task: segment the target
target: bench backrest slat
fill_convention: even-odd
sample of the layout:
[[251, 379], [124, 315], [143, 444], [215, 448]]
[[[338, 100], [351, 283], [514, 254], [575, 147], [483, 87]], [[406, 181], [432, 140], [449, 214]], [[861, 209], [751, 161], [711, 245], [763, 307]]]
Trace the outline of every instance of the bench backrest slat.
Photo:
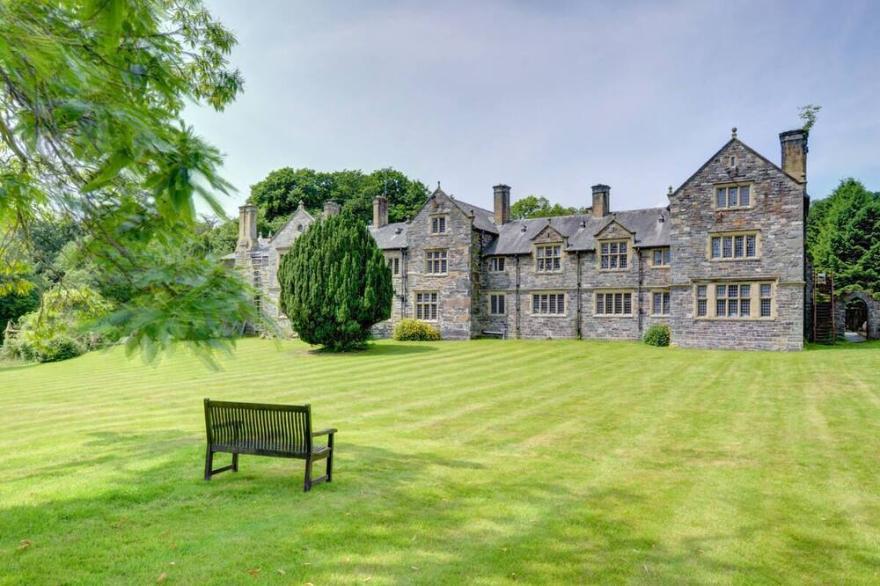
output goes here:
[[243, 452], [274, 452], [292, 454], [310, 454], [312, 449], [310, 405], [281, 405], [212, 401], [205, 398], [205, 412], [208, 443], [213, 446], [238, 447]]

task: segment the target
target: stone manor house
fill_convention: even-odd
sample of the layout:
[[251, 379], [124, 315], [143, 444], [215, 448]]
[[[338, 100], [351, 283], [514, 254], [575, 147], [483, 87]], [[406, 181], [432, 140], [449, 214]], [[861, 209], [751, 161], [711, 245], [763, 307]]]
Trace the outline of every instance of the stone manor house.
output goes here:
[[[669, 188], [667, 207], [614, 211], [609, 185], [592, 186], [592, 207], [584, 214], [513, 221], [510, 216], [511, 190], [506, 184], [493, 187], [494, 210], [487, 210], [447, 194], [438, 187], [409, 222], [389, 223], [386, 199], [375, 198], [371, 231], [391, 267], [396, 295], [390, 320], [376, 326], [377, 335], [388, 336], [394, 324], [406, 317], [435, 323], [445, 339], [463, 339], [486, 335], [521, 338], [639, 339], [651, 324], [669, 324], [674, 344], [685, 347], [796, 350], [803, 348], [808, 299], [806, 278], [805, 229], [809, 198], [806, 192], [807, 135], [799, 130], [780, 133], [781, 163], [779, 167], [738, 139], [734, 128], [733, 137], [676, 189]], [[256, 234], [256, 207], [242, 206], [238, 250], [226, 258], [254, 281], [263, 310], [279, 318], [277, 272], [280, 257], [315, 219], [301, 206], [279, 232], [267, 240]], [[338, 213], [339, 205], [328, 201], [323, 214]]]

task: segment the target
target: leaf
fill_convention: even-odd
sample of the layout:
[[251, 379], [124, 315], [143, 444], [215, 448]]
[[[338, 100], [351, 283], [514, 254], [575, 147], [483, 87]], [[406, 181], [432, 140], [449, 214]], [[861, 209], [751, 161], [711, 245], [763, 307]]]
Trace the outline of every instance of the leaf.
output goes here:
[[156, 581], [158, 583], [163, 583], [167, 580], [168, 576], [167, 572], [162, 572], [158, 577]]
[[22, 539], [17, 547], [17, 551], [23, 551], [27, 549], [32, 546], [32, 541], [27, 539]]

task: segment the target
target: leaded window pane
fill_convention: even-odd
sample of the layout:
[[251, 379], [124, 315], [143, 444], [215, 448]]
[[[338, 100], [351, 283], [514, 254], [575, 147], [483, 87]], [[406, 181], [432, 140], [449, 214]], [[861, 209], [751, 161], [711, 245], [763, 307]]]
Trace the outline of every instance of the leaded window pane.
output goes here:
[[739, 200], [740, 206], [744, 207], [748, 207], [750, 204], [750, 186], [744, 185], [739, 187]]

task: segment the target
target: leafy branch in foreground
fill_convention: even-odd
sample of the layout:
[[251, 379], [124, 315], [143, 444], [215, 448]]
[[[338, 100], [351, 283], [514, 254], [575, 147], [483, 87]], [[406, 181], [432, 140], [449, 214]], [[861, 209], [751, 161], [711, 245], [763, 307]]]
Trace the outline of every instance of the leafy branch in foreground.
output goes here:
[[113, 315], [114, 324], [149, 356], [177, 339], [207, 344], [228, 332], [230, 324], [256, 318], [246, 285], [207, 258], [180, 259], [179, 251], [194, 237], [196, 198], [223, 215], [215, 194], [226, 194], [231, 186], [218, 175], [222, 156], [180, 121], [185, 102], [203, 102], [221, 111], [243, 89], [241, 74], [228, 66], [227, 56], [235, 43], [234, 36], [206, 11], [199, 0], [66, 0], [50, 3], [39, 0], [0, 0], [0, 288], [21, 293], [29, 287], [25, 279], [30, 226], [40, 217], [59, 216], [78, 223], [82, 231], [80, 250], [97, 272], [127, 283], [131, 296]]

